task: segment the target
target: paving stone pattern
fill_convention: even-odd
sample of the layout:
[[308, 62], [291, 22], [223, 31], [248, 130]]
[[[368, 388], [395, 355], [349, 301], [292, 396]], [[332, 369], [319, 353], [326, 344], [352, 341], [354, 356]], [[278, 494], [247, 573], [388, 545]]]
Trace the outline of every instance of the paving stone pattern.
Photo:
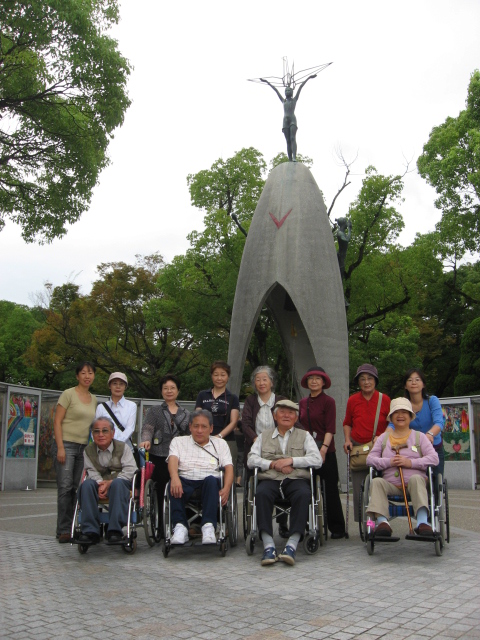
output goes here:
[[0, 637], [5, 640], [90, 639], [214, 639], [218, 638], [268, 640], [299, 638], [350, 640], [454, 639], [480, 639], [480, 537], [478, 533], [455, 530], [443, 556], [436, 558], [433, 544], [404, 541], [376, 547], [371, 558], [356, 534], [348, 540], [331, 541], [314, 556], [307, 556], [300, 547], [294, 568], [281, 563], [268, 567], [260, 567], [261, 545], [257, 545], [254, 556], [248, 557], [242, 544], [228, 551], [223, 559], [215, 547], [175, 548], [165, 560], [159, 546], [148, 548], [140, 529], [136, 555], [126, 555], [120, 547], [94, 546], [83, 556], [71, 545], [60, 545], [51, 536], [0, 532]]

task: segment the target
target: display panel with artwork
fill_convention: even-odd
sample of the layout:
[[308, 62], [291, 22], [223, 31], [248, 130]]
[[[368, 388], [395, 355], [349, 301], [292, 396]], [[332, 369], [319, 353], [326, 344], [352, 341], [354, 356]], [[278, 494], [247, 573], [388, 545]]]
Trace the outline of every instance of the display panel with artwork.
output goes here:
[[443, 436], [443, 441], [445, 452], [445, 460], [450, 461], [471, 460], [470, 441], [470, 433], [468, 409], [468, 403], [460, 404], [442, 405], [442, 408], [445, 421]]
[[9, 407], [6, 449], [6, 456], [10, 458], [35, 458], [37, 432], [38, 414], [39, 396], [35, 395], [11, 392], [9, 398]]

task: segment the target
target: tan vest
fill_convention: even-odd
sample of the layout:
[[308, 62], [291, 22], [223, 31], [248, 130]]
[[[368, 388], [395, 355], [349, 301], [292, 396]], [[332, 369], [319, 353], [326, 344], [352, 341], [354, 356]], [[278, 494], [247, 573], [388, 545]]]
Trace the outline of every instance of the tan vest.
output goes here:
[[109, 467], [105, 467], [100, 464], [96, 445], [92, 442], [86, 447], [85, 451], [88, 457], [95, 468], [100, 474], [104, 480], [110, 480], [115, 479], [122, 470], [122, 464], [121, 460], [125, 449], [125, 443], [117, 440], [113, 440], [113, 446], [112, 457], [108, 466]]
[[[262, 444], [261, 457], [268, 460], [274, 460], [292, 457], [304, 457], [305, 453], [304, 444], [307, 432], [298, 428], [294, 428], [289, 437], [286, 448], [285, 454], [282, 452], [278, 437], [272, 438], [275, 429], [268, 429], [262, 432]], [[289, 474], [285, 474], [274, 469], [270, 469], [264, 472], [259, 472], [258, 477], [262, 479], [270, 479], [279, 480], [304, 478], [309, 480], [310, 476], [309, 469], [295, 469]]]

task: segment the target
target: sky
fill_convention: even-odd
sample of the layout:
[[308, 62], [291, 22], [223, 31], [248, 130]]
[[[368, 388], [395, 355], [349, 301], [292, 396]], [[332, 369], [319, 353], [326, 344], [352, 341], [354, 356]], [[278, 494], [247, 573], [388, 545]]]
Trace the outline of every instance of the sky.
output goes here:
[[159, 252], [167, 262], [188, 249], [187, 234], [203, 228], [203, 214], [190, 205], [186, 176], [208, 168], [219, 158], [227, 158], [244, 147], [256, 147], [268, 162], [286, 147], [282, 131], [283, 107], [268, 86], [247, 82], [249, 78], [283, 75], [283, 57], [298, 71], [326, 63], [333, 63], [305, 86], [296, 108], [298, 152], [315, 160], [311, 170], [328, 206], [343, 182], [345, 172], [338, 157], [340, 152], [352, 165], [351, 183], [336, 202], [332, 217], [345, 215], [359, 191], [366, 167], [373, 164], [382, 175], [402, 174], [408, 166], [401, 207], [406, 227], [398, 240], [406, 247], [418, 233], [432, 231], [441, 214], [434, 206], [435, 192], [416, 172], [416, 161], [433, 127], [464, 109], [470, 75], [480, 64], [480, 4], [479, 0], [329, 1], [244, 0], [237, 3], [213, 0], [163, 3], [156, 0], [120, 0], [121, 23], [111, 33], [134, 68], [127, 84], [132, 104], [109, 147], [110, 164], [101, 174], [88, 211], [68, 231], [67, 235], [47, 245], [25, 244], [18, 226], [8, 221], [0, 236], [0, 299], [32, 306], [47, 281], [56, 286], [73, 280], [86, 295], [97, 276], [96, 265], [108, 262], [135, 263], [135, 256]]

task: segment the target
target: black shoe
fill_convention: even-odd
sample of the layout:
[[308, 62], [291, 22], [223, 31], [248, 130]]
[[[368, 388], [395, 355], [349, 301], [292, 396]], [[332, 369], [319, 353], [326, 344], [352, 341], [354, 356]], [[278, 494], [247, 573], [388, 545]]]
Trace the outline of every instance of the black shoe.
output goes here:
[[289, 537], [289, 529], [287, 526], [280, 524], [279, 523], [278, 532], [280, 537], [286, 539], [290, 538]]
[[83, 544], [96, 544], [99, 542], [100, 538], [101, 537], [97, 534], [93, 533], [83, 533], [78, 537], [78, 542], [79, 542]]
[[341, 539], [345, 537], [345, 533], [343, 532], [339, 533], [335, 532], [333, 532], [330, 534], [330, 538], [333, 539]]
[[109, 530], [106, 535], [108, 544], [116, 544], [122, 541], [123, 541], [124, 537], [122, 532], [120, 531], [115, 531]]

